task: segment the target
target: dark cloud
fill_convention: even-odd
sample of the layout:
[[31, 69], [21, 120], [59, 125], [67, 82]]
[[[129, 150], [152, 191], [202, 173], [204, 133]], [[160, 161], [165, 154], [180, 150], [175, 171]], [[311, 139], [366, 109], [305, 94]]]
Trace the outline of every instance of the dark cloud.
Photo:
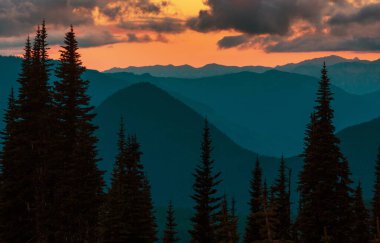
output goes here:
[[[0, 48], [5, 48], [18, 47], [24, 45], [24, 39], [28, 34], [33, 35], [35, 31], [36, 25], [41, 23], [42, 19], [45, 19], [48, 25], [49, 35], [49, 40], [51, 44], [59, 44], [68, 25], [72, 24], [79, 29], [78, 39], [83, 47], [97, 46], [133, 40], [143, 42], [148, 42], [147, 35], [143, 38], [137, 40], [129, 36], [115, 36], [106, 28], [117, 29], [123, 29], [131, 31], [142, 31], [155, 32], [160, 38], [148, 40], [151, 41], [159, 41], [163, 42], [168, 40], [160, 33], [181, 33], [185, 28], [184, 23], [178, 19], [170, 18], [162, 18], [158, 17], [171, 4], [166, 0], [161, 1], [145, 0], [0, 0], [0, 43]], [[105, 17], [112, 22], [103, 26], [95, 23], [93, 14], [95, 10], [103, 19]], [[57, 30], [57, 34], [51, 32]], [[123, 19], [128, 19], [127, 23]]]
[[55, 1], [47, 0], [0, 0], [0, 37], [6, 37], [18, 35], [25, 35], [25, 33], [32, 32], [36, 24], [40, 23], [42, 18], [46, 19], [50, 24], [57, 25], [65, 25], [72, 24], [76, 25], [91, 24], [92, 20], [90, 9], [87, 7], [92, 6], [92, 1], [67, 1], [59, 0]]
[[106, 45], [118, 43], [125, 41], [121, 38], [118, 38], [115, 36], [110, 32], [106, 30], [102, 30], [104, 31], [98, 31], [91, 33], [92, 32], [83, 35], [79, 35], [78, 38], [78, 43], [80, 47], [93, 47]]
[[330, 19], [329, 22], [330, 25], [345, 25], [354, 23], [361, 24], [368, 24], [378, 22], [380, 21], [380, 3], [376, 4], [372, 4], [364, 7], [353, 13], [341, 13], [337, 14]]
[[250, 38], [246, 35], [238, 35], [236, 36], [226, 36], [222, 38], [222, 39], [218, 41], [218, 47], [222, 49], [226, 49], [242, 45], [243, 44], [248, 42]]
[[328, 35], [318, 34], [320, 35], [313, 35], [303, 36], [299, 38], [289, 41], [282, 41], [277, 43], [273, 45], [268, 45], [266, 48], [267, 51], [272, 52], [301, 52], [324, 51], [380, 51], [380, 38], [364, 37], [355, 37], [339, 38]]
[[200, 11], [198, 16], [188, 20], [187, 25], [194, 30], [201, 32], [205, 32], [225, 30], [233, 30], [241, 34], [233, 36], [226, 36], [219, 40], [217, 44], [220, 49], [235, 48], [260, 48], [270, 52], [296, 52], [327, 51], [380, 51], [380, 3], [372, 4], [365, 4], [365, 1], [331, 0], [215, 0], [206, 0], [205, 2], [209, 9]]
[[152, 39], [149, 35], [137, 36], [136, 34], [132, 33], [128, 33], [127, 36], [127, 41], [125, 42], [136, 43], [142, 43], [151, 42], [152, 40]]
[[124, 21], [119, 24], [119, 28], [120, 27], [127, 30], [148, 30], [153, 31], [159, 33], [179, 33], [185, 31], [186, 28], [182, 20], [173, 18], [166, 17], [164, 18], [151, 18], [141, 19], [130, 21]]
[[[122, 42], [126, 42], [127, 38], [120, 38], [114, 35], [107, 30], [105, 30], [97, 29], [99, 30], [91, 29], [82, 34], [78, 35], [77, 36], [78, 43], [80, 47], [93, 47], [100, 46]], [[21, 37], [14, 37], [2, 39], [0, 42], [0, 49], [18, 48], [21, 49], [25, 44], [26, 38], [19, 36]], [[64, 34], [62, 34], [60, 30], [59, 32], [53, 31], [49, 31], [49, 35], [48, 42], [49, 45], [62, 45]]]
[[116, 0], [104, 1], [98, 0], [99, 2], [98, 6], [100, 9], [101, 13], [105, 15], [111, 19], [115, 19], [119, 17], [122, 17], [131, 13], [152, 14], [158, 15], [162, 10], [162, 9], [169, 5], [167, 1], [155, 3], [150, 0]]
[[205, 2], [210, 8], [210, 10], [202, 10], [197, 17], [189, 19], [187, 23], [190, 28], [198, 31], [205, 32], [219, 30], [234, 30], [248, 34], [273, 34], [284, 35], [288, 33], [293, 23], [298, 20], [305, 20], [313, 23], [317, 25], [321, 22], [322, 13], [326, 6], [327, 0], [264, 0], [208, 0]]

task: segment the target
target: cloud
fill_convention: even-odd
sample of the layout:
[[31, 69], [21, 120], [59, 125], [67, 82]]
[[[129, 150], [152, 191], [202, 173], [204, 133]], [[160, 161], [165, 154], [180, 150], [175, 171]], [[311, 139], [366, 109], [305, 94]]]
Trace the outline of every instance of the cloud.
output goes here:
[[330, 19], [328, 23], [331, 25], [344, 25], [356, 23], [357, 24], [368, 24], [375, 23], [380, 21], [380, 3], [376, 3], [378, 4], [372, 4], [365, 6], [362, 8], [352, 13], [341, 13], [334, 16]]
[[[89, 29], [84, 33], [77, 36], [78, 43], [80, 47], [93, 47], [106, 45], [118, 43], [127, 41], [127, 38], [122, 38], [114, 35], [106, 29]], [[0, 38], [0, 50], [15, 48], [22, 49], [25, 45], [26, 37], [20, 36], [12, 37]], [[49, 33], [48, 44], [51, 45], [62, 45], [64, 37], [64, 35], [61, 31], [54, 30], [47, 32]]]
[[174, 18], [165, 17], [163, 18], [143, 18], [135, 20], [129, 21], [125, 21], [121, 22], [118, 26], [124, 29], [129, 30], [148, 30], [153, 31], [159, 33], [180, 33], [184, 31], [186, 29], [184, 24], [182, 20]]
[[206, 0], [205, 4], [209, 6], [210, 10], [202, 10], [197, 17], [190, 18], [187, 23], [190, 28], [202, 32], [206, 32], [218, 30], [233, 30], [248, 34], [275, 34], [284, 35], [288, 33], [292, 24], [298, 20], [305, 20], [317, 24], [321, 22], [321, 12], [326, 8], [326, 0], [264, 0]]
[[248, 42], [249, 40], [249, 36], [245, 35], [239, 35], [235, 36], [226, 36], [222, 38], [222, 39], [218, 41], [218, 47], [222, 49], [226, 49], [242, 45], [243, 44]]
[[[83, 47], [87, 47], [111, 44], [122, 42], [127, 42], [131, 39], [127, 37], [124, 31], [152, 32], [160, 35], [163, 33], [179, 33], [185, 30], [183, 21], [175, 18], [162, 16], [163, 13], [170, 4], [167, 0], [158, 1], [150, 0], [0, 0], [0, 43], [0, 48], [9, 48], [22, 46], [27, 35], [33, 35], [35, 31], [36, 25], [41, 23], [44, 18], [48, 24], [49, 42], [53, 44], [59, 43], [68, 27], [71, 23], [79, 30], [78, 37], [80, 43]], [[160, 38], [153, 39], [150, 41], [162, 41], [166, 37], [161, 36]]]
[[36, 24], [40, 23], [42, 18], [46, 19], [51, 25], [65, 25], [72, 24], [76, 25], [91, 24], [93, 20], [92, 19], [91, 13], [88, 2], [93, 2], [91, 1], [64, 1], [60, 0], [56, 1], [46, 0], [0, 0], [0, 37], [6, 37], [18, 35], [24, 35], [33, 31]]
[[142, 43], [151, 42], [152, 40], [152, 39], [149, 35], [137, 36], [136, 34], [132, 33], [128, 33], [127, 36], [127, 42], [134, 43]]
[[187, 20], [187, 24], [191, 29], [202, 32], [229, 30], [240, 33], [233, 36], [225, 36], [216, 43], [220, 49], [234, 48], [254, 48], [263, 49], [268, 52], [298, 52], [327, 51], [380, 51], [380, 3], [371, 4], [366, 1], [331, 0], [226, 0], [206, 0], [205, 4], [210, 8], [206, 10], [201, 10], [197, 16]]

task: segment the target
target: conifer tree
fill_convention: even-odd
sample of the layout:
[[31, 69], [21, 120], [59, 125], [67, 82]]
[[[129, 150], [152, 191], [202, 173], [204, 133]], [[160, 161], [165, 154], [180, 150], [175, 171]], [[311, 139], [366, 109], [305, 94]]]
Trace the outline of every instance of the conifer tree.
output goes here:
[[372, 214], [371, 225], [372, 235], [376, 235], [376, 239], [380, 239], [380, 211], [380, 147], [379, 147], [376, 164], [375, 169], [375, 176], [374, 195], [372, 201]]
[[239, 220], [237, 215], [236, 214], [236, 205], [234, 197], [232, 200], [230, 212], [231, 230], [231, 243], [235, 243], [239, 242], [240, 237], [239, 235], [238, 228], [238, 224]]
[[[5, 133], [4, 140], [4, 144], [2, 158], [2, 167], [1, 208], [1, 230], [0, 237], [5, 242], [26, 242], [34, 237], [34, 230], [33, 219], [31, 211], [34, 197], [32, 186], [33, 182], [31, 174], [33, 173], [33, 167], [31, 162], [25, 159], [30, 154], [26, 145], [28, 140], [25, 137], [25, 128], [19, 124], [19, 118], [24, 118], [26, 111], [26, 107], [29, 103], [31, 89], [32, 67], [32, 51], [30, 40], [28, 36], [25, 47], [25, 51], [22, 62], [20, 75], [18, 81], [20, 85], [19, 95], [16, 104], [17, 108], [15, 114], [13, 131], [14, 135], [12, 141]], [[5, 117], [6, 127], [10, 121], [9, 118]], [[4, 131], [8, 133], [11, 131]]]
[[226, 196], [224, 196], [222, 201], [221, 204], [221, 209], [218, 215], [217, 214], [218, 225], [217, 232], [218, 242], [221, 243], [233, 243], [238, 242], [239, 236], [238, 237], [237, 226], [237, 222], [238, 224], [237, 218], [235, 214], [235, 204], [233, 199], [232, 203], [232, 207], [230, 208], [229, 208]]
[[221, 209], [217, 216], [218, 226], [216, 233], [217, 234], [218, 242], [221, 242], [226, 243], [231, 241], [231, 235], [232, 237], [231, 230], [231, 218], [226, 197], [225, 195], [221, 203]]
[[211, 157], [212, 147], [212, 143], [207, 119], [206, 118], [203, 133], [203, 139], [201, 147], [201, 161], [194, 172], [195, 180], [193, 187], [194, 191], [192, 198], [195, 202], [195, 213], [192, 218], [192, 229], [190, 230], [191, 238], [191, 242], [202, 243], [213, 243], [217, 242], [216, 228], [217, 228], [216, 216], [219, 212], [220, 202], [220, 197], [217, 196], [217, 187], [220, 182], [220, 172], [214, 173], [214, 162]]
[[[13, 87], [8, 98], [8, 105], [6, 111], [5, 109], [5, 113], [3, 121], [5, 125], [4, 129], [1, 133], [1, 135], [3, 150], [1, 153], [1, 160], [0, 158], [1, 166], [1, 171], [0, 173], [3, 174], [8, 165], [4, 166], [3, 162], [4, 163], [10, 162], [14, 160], [12, 157], [14, 157], [14, 146], [13, 142], [15, 134], [16, 114], [17, 110], [16, 109], [16, 102]], [[3, 182], [3, 180], [0, 181]]]
[[166, 222], [163, 239], [162, 242], [165, 243], [172, 243], [179, 242], [179, 238], [177, 236], [178, 232], [176, 230], [177, 225], [175, 221], [175, 218], [173, 206], [172, 202], [170, 200], [169, 205], [167, 211]]
[[90, 97], [86, 94], [88, 87], [88, 81], [83, 80], [81, 77], [85, 69], [82, 65], [78, 51], [78, 44], [72, 26], [70, 31], [66, 34], [60, 57], [59, 64], [56, 70], [57, 82], [55, 82], [54, 95], [56, 106], [56, 111], [59, 123], [60, 135], [60, 149], [63, 151], [61, 159], [60, 171], [57, 200], [61, 200], [59, 212], [60, 224], [60, 228], [57, 234], [57, 241], [62, 242], [95, 242], [98, 234], [98, 213], [102, 197], [102, 190], [103, 186], [102, 175], [97, 166], [98, 159], [96, 147], [97, 139], [94, 135], [96, 128], [92, 123], [94, 117], [93, 108], [90, 104]]
[[370, 242], [369, 221], [369, 215], [368, 211], [365, 206], [364, 203], [362, 195], [362, 188], [360, 183], [359, 183], [355, 191], [353, 209], [354, 216], [353, 219], [353, 228], [351, 233], [353, 237], [353, 241], [351, 242], [357, 242], [368, 243]]
[[125, 135], [125, 131], [123, 118], [121, 118], [119, 131], [118, 136], [118, 152], [114, 166], [112, 174], [111, 183], [111, 187], [107, 195], [105, 208], [104, 209], [103, 230], [102, 237], [104, 242], [125, 242], [126, 238], [127, 230], [124, 222], [123, 221], [123, 215], [126, 209], [126, 179], [125, 181], [126, 173], [126, 155], [127, 147]]
[[260, 226], [260, 230], [261, 240], [257, 241], [258, 242], [274, 242], [272, 241], [276, 239], [276, 225], [278, 225], [278, 222], [276, 217], [275, 206], [273, 202], [273, 196], [269, 194], [267, 184], [265, 180], [264, 182], [263, 189], [263, 193], [261, 197], [262, 205], [262, 210], [257, 213], [256, 216]]
[[14, 222], [13, 215], [14, 211], [9, 209], [15, 209], [11, 207], [16, 205], [17, 202], [12, 194], [13, 193], [13, 189], [17, 182], [14, 179], [13, 169], [16, 156], [17, 146], [15, 143], [15, 138], [16, 108], [16, 101], [14, 95], [13, 88], [8, 99], [8, 106], [5, 111], [4, 120], [5, 128], [1, 133], [2, 145], [2, 149], [0, 160], [1, 169], [0, 180], [0, 239], [9, 242], [16, 237], [11, 235], [14, 233], [7, 231], [13, 229], [9, 226], [13, 226]]
[[332, 95], [330, 88], [330, 81], [327, 75], [327, 70], [325, 64], [322, 69], [322, 77], [319, 86], [318, 95], [316, 100], [317, 104], [315, 108], [315, 112], [312, 116], [311, 123], [308, 128], [305, 140], [304, 161], [304, 166], [300, 175], [299, 188], [301, 200], [300, 210], [298, 220], [298, 228], [300, 231], [301, 242], [318, 242], [326, 231], [330, 238], [332, 243], [345, 242], [351, 242], [351, 239], [347, 239], [346, 232], [352, 222], [351, 220], [340, 220], [351, 216], [344, 213], [350, 212], [350, 186], [348, 164], [341, 153], [339, 147], [339, 139], [334, 135], [335, 129], [333, 122], [334, 111], [331, 107]]
[[144, 168], [141, 162], [141, 156], [140, 145], [137, 140], [136, 136], [129, 136], [127, 144], [126, 167], [125, 186], [126, 184], [126, 204], [123, 219], [126, 229], [126, 242], [134, 242], [151, 243], [156, 240], [157, 227], [155, 221], [153, 204], [151, 196], [150, 187], [148, 180], [144, 172]]
[[262, 195], [263, 195], [262, 180], [262, 170], [260, 164], [259, 158], [257, 158], [255, 167], [253, 171], [252, 178], [250, 184], [250, 194], [251, 198], [249, 203], [250, 209], [249, 215], [247, 221], [246, 229], [245, 233], [244, 242], [249, 243], [259, 240], [261, 240], [260, 228], [261, 228], [259, 220], [257, 214], [263, 210]]
[[143, 240], [143, 242], [151, 243], [156, 241], [157, 239], [157, 228], [155, 214], [152, 197], [151, 192], [151, 188], [150, 183], [147, 177], [144, 175], [142, 187], [142, 191], [141, 210], [142, 214], [141, 221], [141, 229], [137, 232], [140, 232], [140, 234]]
[[273, 187], [272, 188], [273, 200], [273, 204], [275, 208], [275, 212], [278, 222], [275, 226], [277, 236], [279, 240], [289, 240], [290, 238], [291, 219], [290, 214], [290, 200], [289, 179], [286, 172], [286, 167], [284, 157], [282, 156], [280, 163], [278, 178], [277, 178]]
[[53, 132], [52, 125], [54, 121], [51, 116], [52, 112], [52, 103], [48, 81], [49, 75], [46, 37], [47, 38], [45, 23], [43, 21], [42, 28], [38, 28], [34, 42], [32, 47], [28, 38], [26, 45], [21, 71], [19, 78], [20, 87], [18, 98], [16, 104], [17, 109], [14, 127], [14, 143], [16, 151], [12, 157], [12, 161], [4, 162], [8, 167], [5, 171], [9, 172], [8, 176], [4, 177], [6, 186], [6, 192], [9, 196], [8, 201], [4, 206], [3, 210], [12, 214], [1, 234], [6, 241], [13, 242], [26, 242], [34, 240], [40, 242], [46, 242], [50, 240], [51, 233], [49, 216], [52, 211], [52, 204], [51, 195], [52, 189], [49, 174], [50, 161], [54, 161], [52, 146], [54, 142], [52, 138]]

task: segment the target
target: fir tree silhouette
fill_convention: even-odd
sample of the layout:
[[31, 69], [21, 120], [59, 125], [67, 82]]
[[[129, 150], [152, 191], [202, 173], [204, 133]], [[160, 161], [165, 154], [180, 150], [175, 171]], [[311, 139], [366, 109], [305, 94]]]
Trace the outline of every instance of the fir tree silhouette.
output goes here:
[[126, 242], [127, 238], [127, 230], [125, 222], [123, 220], [123, 216], [125, 213], [127, 204], [126, 203], [127, 198], [126, 189], [126, 165], [127, 147], [124, 123], [123, 118], [121, 118], [119, 131], [118, 134], [118, 152], [115, 163], [113, 169], [111, 181], [111, 187], [108, 193], [106, 198], [106, 202], [103, 214], [103, 218], [102, 227], [104, 231], [102, 234], [103, 242]]
[[214, 162], [211, 157], [212, 147], [212, 143], [210, 133], [210, 129], [206, 118], [203, 133], [203, 139], [201, 147], [201, 161], [194, 172], [195, 180], [193, 187], [194, 191], [192, 198], [195, 203], [194, 209], [196, 211], [191, 219], [192, 225], [192, 229], [190, 230], [191, 238], [191, 242], [202, 243], [212, 243], [217, 242], [217, 237], [216, 233], [217, 225], [217, 221], [216, 217], [219, 212], [221, 198], [217, 194], [217, 187], [220, 183], [220, 172], [214, 172]]
[[380, 147], [379, 147], [376, 164], [375, 169], [375, 177], [374, 194], [372, 200], [372, 210], [371, 229], [374, 236], [375, 234], [376, 239], [380, 239]]
[[94, 117], [93, 108], [90, 104], [90, 98], [86, 93], [89, 83], [81, 78], [85, 69], [82, 65], [78, 51], [78, 43], [72, 26], [70, 31], [66, 33], [64, 44], [62, 48], [58, 66], [56, 70], [56, 75], [59, 80], [55, 82], [54, 91], [54, 98], [56, 105], [56, 110], [58, 123], [60, 134], [60, 149], [62, 152], [61, 156], [60, 173], [57, 191], [57, 200], [60, 200], [59, 216], [60, 220], [60, 227], [56, 240], [62, 242], [95, 242], [98, 236], [98, 213], [101, 203], [103, 188], [102, 172], [98, 169], [97, 164], [98, 160], [96, 147], [97, 139], [94, 134], [96, 127], [91, 123]]
[[284, 157], [282, 156], [279, 169], [278, 177], [275, 182], [275, 183], [272, 187], [273, 198], [272, 198], [275, 209], [275, 213], [278, 220], [277, 226], [275, 224], [276, 232], [277, 236], [279, 240], [290, 240], [291, 219], [290, 210], [290, 190], [289, 179], [287, 175], [287, 171], [285, 163]]
[[175, 221], [175, 214], [172, 202], [170, 201], [168, 206], [166, 218], [166, 222], [165, 227], [164, 234], [162, 242], [165, 243], [172, 243], [179, 242], [179, 238], [177, 236], [178, 232], [176, 230], [177, 225]]
[[350, 185], [348, 164], [339, 149], [339, 139], [334, 135], [335, 129], [333, 122], [334, 111], [331, 107], [332, 95], [330, 88], [330, 81], [327, 75], [326, 65], [324, 64], [321, 72], [322, 74], [317, 95], [315, 111], [311, 118], [311, 121], [306, 133], [304, 154], [303, 152], [304, 166], [300, 175], [299, 185], [300, 197], [300, 210], [297, 225], [300, 232], [301, 242], [319, 242], [321, 238], [327, 231], [332, 243], [345, 242], [351, 242], [349, 231], [352, 223], [350, 206], [352, 202]]
[[122, 218], [126, 228], [126, 242], [134, 242], [151, 243], [156, 240], [157, 228], [155, 220], [153, 204], [151, 196], [151, 192], [150, 185], [144, 171], [144, 167], [141, 162], [141, 155], [140, 146], [135, 135], [130, 135], [127, 142], [126, 169], [125, 183], [126, 187], [126, 201], [125, 210]]
[[244, 239], [244, 242], [249, 243], [259, 240], [261, 240], [260, 228], [261, 228], [259, 220], [257, 214], [263, 210], [263, 204], [262, 197], [263, 193], [262, 170], [260, 164], [259, 158], [257, 157], [255, 167], [252, 174], [252, 178], [250, 182], [250, 203], [249, 201], [250, 210], [249, 215], [247, 221]]
[[219, 213], [217, 218], [218, 220], [218, 227], [217, 232], [218, 242], [223, 243], [231, 243], [238, 242], [239, 236], [238, 237], [237, 226], [237, 218], [235, 214], [234, 201], [233, 202], [232, 208], [230, 210], [228, 203], [227, 198], [225, 195], [221, 203], [221, 209]]
[[353, 237], [353, 242], [358, 242], [369, 243], [370, 241], [370, 229], [369, 214], [367, 208], [366, 208], [363, 200], [361, 183], [359, 183], [355, 191], [353, 209], [354, 214], [353, 221], [353, 229], [351, 234]]

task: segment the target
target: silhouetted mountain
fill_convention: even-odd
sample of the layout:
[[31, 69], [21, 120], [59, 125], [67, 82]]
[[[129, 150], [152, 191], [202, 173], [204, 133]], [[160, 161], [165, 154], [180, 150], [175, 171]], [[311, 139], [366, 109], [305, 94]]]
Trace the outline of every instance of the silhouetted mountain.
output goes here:
[[[100, 140], [99, 144], [100, 156], [104, 159], [100, 167], [110, 173], [116, 153], [117, 130], [120, 117], [123, 116], [126, 122], [127, 132], [136, 134], [142, 146], [143, 155], [142, 159], [153, 186], [153, 197], [158, 205], [165, 205], [169, 199], [173, 200], [175, 205], [180, 205], [188, 208], [192, 202], [190, 196], [192, 191], [193, 175], [194, 170], [200, 159], [200, 147], [204, 118], [187, 106], [164, 91], [147, 82], [133, 85], [114, 94], [98, 107], [96, 123], [99, 127], [98, 135]], [[220, 188], [222, 193], [226, 192], [229, 196], [235, 196], [243, 209], [247, 207], [248, 193], [248, 186], [252, 167], [257, 155], [240, 147], [211, 124], [213, 146], [213, 156], [216, 169], [222, 171], [223, 182]], [[275, 175], [280, 159], [261, 157], [262, 163], [267, 174], [267, 178], [270, 182]], [[294, 167], [298, 166], [297, 162], [293, 162]]]
[[295, 64], [289, 64], [282, 66], [276, 67], [276, 69], [284, 71], [307, 75], [319, 78], [321, 65], [325, 60], [328, 65], [329, 75], [333, 84], [353, 94], [365, 94], [380, 90], [380, 60], [374, 61], [373, 62], [356, 59], [346, 59], [336, 56], [328, 56], [330, 57], [319, 58], [306, 61]]
[[[99, 72], [94, 70], [88, 70], [84, 73], [83, 78], [90, 81], [90, 85], [88, 91], [91, 98], [92, 105], [97, 106], [103, 101], [110, 95], [123, 88], [135, 82], [137, 78], [142, 78], [131, 74], [132, 77], [124, 76], [129, 78], [121, 80]], [[0, 84], [0, 117], [3, 117], [3, 112], [6, 105], [8, 95], [12, 87], [16, 90], [18, 89], [19, 85], [17, 81], [21, 63], [21, 59], [17, 57], [0, 57], [0, 71], [1, 75]], [[51, 82], [55, 81], [54, 72], [55, 71], [51, 71]], [[0, 129], [2, 129], [3, 125], [1, 118], [0, 121]], [[55, 60], [52, 64], [56, 64]]]
[[[246, 72], [196, 79], [160, 78], [148, 74], [138, 75], [130, 73], [116, 73], [112, 74], [100, 73], [93, 70], [89, 70], [85, 73], [84, 78], [90, 80], [89, 94], [92, 98], [92, 104], [97, 106], [109, 96], [128, 85], [139, 82], [150, 82], [161, 87], [192, 108], [202, 115], [207, 115], [211, 122], [241, 146], [258, 152], [262, 154], [277, 155], [282, 152], [288, 155], [294, 155], [301, 151], [304, 130], [314, 103], [317, 79], [306, 76], [276, 71], [272, 70], [261, 74]], [[348, 94], [340, 89], [334, 88], [336, 101], [334, 105], [337, 111], [335, 120], [338, 130], [370, 120], [380, 115], [378, 107], [380, 100], [380, 92], [360, 96]], [[11, 57], [0, 57], [0, 71], [4, 74], [0, 84], [0, 95], [5, 98], [0, 100], [0, 115], [2, 115], [10, 88], [18, 86], [16, 82], [20, 59]], [[345, 65], [351, 63], [343, 62], [335, 65]], [[334, 80], [334, 76], [330, 73], [330, 77]], [[359, 61], [356, 65], [362, 65]]]
[[132, 66], [127, 68], [113, 68], [109, 70], [105, 71], [105, 73], [128, 72], [136, 74], [143, 74], [148, 73], [152, 75], [152, 76], [161, 77], [190, 78], [196, 78], [207, 77], [226, 74], [232, 73], [236, 73], [244, 71], [258, 72], [260, 73], [268, 70], [271, 68], [260, 66], [246, 66], [242, 67], [234, 66], [227, 66], [216, 64], [209, 64], [202, 67], [197, 68], [189, 65], [185, 65], [179, 66], [169, 65], [165, 66], [161, 65], [150, 66], [136, 67]]
[[[308, 76], [271, 70], [261, 74], [247, 72], [197, 79], [156, 78], [149, 81], [166, 90], [201, 114], [206, 114], [214, 124], [236, 142], [246, 148], [263, 154], [276, 155], [281, 151], [290, 156], [299, 153], [302, 149], [304, 131], [311, 111], [314, 105], [315, 95], [318, 80]], [[336, 109], [336, 125], [338, 130], [370, 120], [380, 115], [380, 110], [376, 108], [380, 103], [380, 93], [366, 96], [353, 95], [333, 86], [335, 100], [333, 104]], [[122, 80], [125, 74], [130, 78], [130, 74], [116, 73], [110, 75]]]
[[291, 63], [283, 65], [276, 66], [277, 71], [278, 70], [290, 72], [297, 72], [296, 70], [301, 66], [315, 66], [319, 68], [320, 69], [323, 63], [326, 62], [329, 66], [334, 65], [340, 63], [348, 62], [361, 61], [358, 59], [348, 59], [338, 56], [334, 55], [330, 55], [332, 56], [329, 56], [317, 58], [305, 60], [298, 63]]
[[[321, 64], [325, 61], [329, 67], [329, 71], [333, 84], [343, 89], [348, 92], [355, 94], [365, 94], [380, 90], [380, 60], [372, 62], [356, 58], [352, 59], [348, 59], [333, 55], [324, 57], [307, 60], [297, 63], [291, 63], [275, 67], [276, 70], [289, 72], [307, 75], [319, 78], [320, 74]], [[159, 77], [190, 78], [198, 78], [215, 76], [220, 75], [236, 73], [245, 71], [261, 73], [271, 69], [269, 67], [253, 66], [238, 67], [234, 66], [226, 66], [215, 64], [210, 64], [200, 68], [195, 68], [189, 65], [177, 66], [170, 65], [166, 66], [152, 66], [140, 67], [114, 68], [107, 71], [107, 73], [124, 72], [128, 72], [136, 74], [141, 74], [148, 73], [154, 76]]]
[[342, 152], [348, 157], [351, 165], [351, 170], [353, 173], [353, 177], [356, 181], [360, 180], [363, 184], [364, 195], [368, 200], [373, 192], [373, 186], [375, 175], [375, 164], [380, 144], [380, 118], [377, 118], [368, 122], [350, 127], [343, 130], [337, 134], [341, 141]]

